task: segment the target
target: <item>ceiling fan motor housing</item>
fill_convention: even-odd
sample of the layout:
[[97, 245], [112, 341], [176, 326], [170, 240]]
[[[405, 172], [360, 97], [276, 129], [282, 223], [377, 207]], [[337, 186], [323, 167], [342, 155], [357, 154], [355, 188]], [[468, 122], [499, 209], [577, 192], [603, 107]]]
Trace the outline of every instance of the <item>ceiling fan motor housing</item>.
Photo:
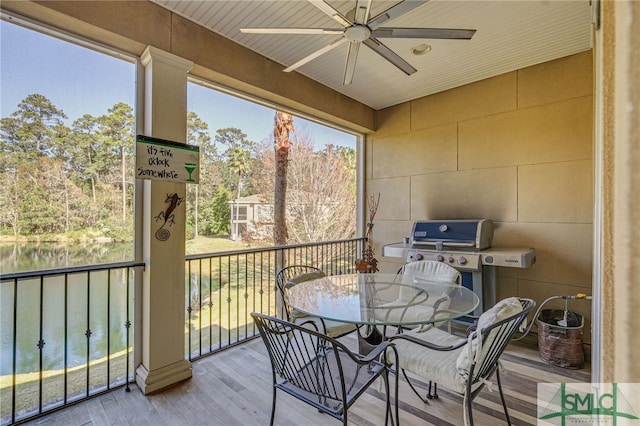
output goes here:
[[363, 25], [357, 25], [357, 24], [347, 28], [344, 33], [345, 38], [351, 42], [361, 42], [369, 38], [371, 34], [371, 30], [367, 26]]

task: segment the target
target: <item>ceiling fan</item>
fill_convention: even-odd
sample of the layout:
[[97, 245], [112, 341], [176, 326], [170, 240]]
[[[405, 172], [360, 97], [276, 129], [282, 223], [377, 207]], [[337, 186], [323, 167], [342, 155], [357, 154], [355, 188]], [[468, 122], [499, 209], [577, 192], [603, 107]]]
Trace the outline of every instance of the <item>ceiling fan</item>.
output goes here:
[[415, 73], [416, 69], [380, 41], [377, 38], [409, 38], [432, 39], [471, 39], [476, 31], [467, 29], [415, 28], [405, 28], [381, 27], [385, 22], [398, 17], [428, 2], [430, 0], [403, 0], [374, 17], [369, 18], [372, 0], [356, 0], [356, 8], [344, 15], [323, 0], [307, 0], [312, 4], [344, 27], [340, 29], [306, 28], [243, 28], [239, 30], [244, 33], [275, 34], [298, 34], [341, 35], [337, 40], [301, 59], [283, 70], [285, 72], [290, 72], [348, 41], [349, 47], [346, 62], [343, 84], [347, 85], [352, 82], [358, 53], [361, 43], [368, 47], [408, 75]]

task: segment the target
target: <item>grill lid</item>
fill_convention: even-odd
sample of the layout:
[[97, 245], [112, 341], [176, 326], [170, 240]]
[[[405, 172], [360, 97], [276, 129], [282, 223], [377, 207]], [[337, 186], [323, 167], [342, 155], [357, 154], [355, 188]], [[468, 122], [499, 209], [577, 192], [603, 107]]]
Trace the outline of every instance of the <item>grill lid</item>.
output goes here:
[[493, 235], [493, 222], [487, 219], [480, 219], [476, 220], [429, 220], [417, 221], [414, 223], [411, 235], [413, 245], [432, 245], [438, 250], [442, 250], [446, 247], [463, 247], [481, 250], [491, 247]]

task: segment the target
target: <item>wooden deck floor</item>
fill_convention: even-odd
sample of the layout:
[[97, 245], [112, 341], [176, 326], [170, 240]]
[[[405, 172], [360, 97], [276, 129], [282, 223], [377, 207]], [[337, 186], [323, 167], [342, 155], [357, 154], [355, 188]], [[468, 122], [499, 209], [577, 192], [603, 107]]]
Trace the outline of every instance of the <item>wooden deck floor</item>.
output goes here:
[[[190, 425], [268, 425], [271, 407], [271, 373], [267, 355], [261, 340], [257, 339], [250, 342], [194, 362], [192, 378], [153, 395], [144, 396], [134, 384], [129, 392], [118, 390], [34, 420], [28, 425], [165, 425], [169, 426]], [[541, 362], [534, 345], [513, 342], [501, 359], [507, 371], [501, 375], [513, 425], [536, 425], [536, 386], [538, 382], [590, 382], [590, 365], [580, 370], [568, 370]], [[439, 399], [424, 405], [408, 387], [405, 381], [400, 381], [400, 425], [463, 425], [461, 397], [441, 390]], [[275, 424], [288, 426], [340, 424], [337, 420], [323, 414], [279, 391]], [[377, 426], [384, 423], [384, 395], [374, 386], [349, 411], [350, 425]], [[490, 393], [486, 387], [474, 402], [474, 416], [476, 424], [490, 426], [505, 424], [497, 389]]]

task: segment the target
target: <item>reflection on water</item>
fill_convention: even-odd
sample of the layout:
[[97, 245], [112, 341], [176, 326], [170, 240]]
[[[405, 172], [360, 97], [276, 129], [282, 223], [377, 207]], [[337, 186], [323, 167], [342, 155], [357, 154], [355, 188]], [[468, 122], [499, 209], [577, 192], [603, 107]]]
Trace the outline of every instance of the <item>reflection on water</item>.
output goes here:
[[0, 273], [4, 274], [16, 272], [35, 271], [47, 269], [71, 267], [133, 260], [133, 242], [101, 243], [86, 243], [68, 242], [64, 243], [48, 242], [34, 243], [36, 242], [12, 243], [0, 242]]
[[[40, 346], [42, 350], [42, 370], [55, 370], [84, 364], [88, 361], [96, 360], [125, 349], [126, 343], [127, 298], [131, 300], [133, 289], [131, 284], [127, 290], [127, 281], [133, 282], [133, 272], [125, 269], [68, 274], [45, 277], [41, 283], [39, 278], [18, 280], [17, 286], [12, 279], [0, 282], [0, 346], [1, 352], [0, 375], [12, 374], [15, 347], [16, 374], [38, 371], [40, 362]], [[31, 243], [13, 244], [1, 243], [0, 248], [2, 273], [21, 272], [132, 260], [133, 243], [76, 244], [68, 245], [49, 243], [35, 244]]]

